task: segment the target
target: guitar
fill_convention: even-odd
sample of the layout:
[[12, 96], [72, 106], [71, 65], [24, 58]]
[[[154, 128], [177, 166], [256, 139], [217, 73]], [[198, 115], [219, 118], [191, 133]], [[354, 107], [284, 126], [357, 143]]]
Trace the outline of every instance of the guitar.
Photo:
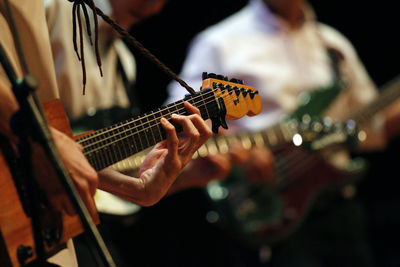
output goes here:
[[[207, 187], [208, 194], [215, 204], [221, 220], [225, 227], [238, 234], [247, 242], [253, 245], [257, 245], [281, 241], [292, 234], [302, 222], [319, 196], [328, 191], [342, 190], [347, 197], [351, 197], [353, 188], [345, 185], [353, 184], [362, 177], [366, 164], [362, 158], [350, 159], [346, 151], [357, 144], [358, 138], [364, 135], [361, 130], [358, 137], [353, 132], [347, 140], [342, 134], [330, 135], [305, 145], [299, 147], [293, 146], [275, 146], [265, 139], [280, 140], [276, 144], [284, 145], [286, 141], [275, 136], [283, 136], [281, 123], [273, 127], [260, 132], [248, 133], [242, 133], [232, 136], [220, 136], [212, 138], [196, 152], [194, 157], [205, 156], [210, 153], [225, 153], [232, 143], [241, 142], [243, 146], [248, 148], [259, 145], [266, 145], [273, 149], [276, 158], [277, 172], [277, 179], [274, 184], [252, 185], [239, 173], [235, 173], [226, 180], [212, 183]], [[396, 78], [381, 88], [382, 92], [376, 100], [348, 116], [358, 125], [368, 122], [376, 113], [400, 97], [400, 78]], [[140, 154], [118, 163], [113, 167], [126, 172], [138, 169], [145, 155]], [[333, 144], [341, 146], [332, 148]]]
[[[264, 186], [250, 184], [240, 175], [234, 176], [227, 180], [213, 184], [208, 187], [209, 195], [217, 204], [223, 223], [234, 232], [239, 234], [245, 241], [252, 245], [268, 244], [281, 241], [291, 235], [303, 221], [318, 197], [325, 192], [340, 190], [349, 197], [354, 194], [351, 187], [346, 187], [346, 185], [352, 184], [362, 177], [366, 164], [362, 158], [350, 158], [347, 151], [354, 147], [354, 142], [344, 142], [340, 148], [332, 147], [324, 148], [324, 141], [317, 146], [322, 150], [317, 153], [297, 147], [287, 147], [274, 150], [277, 168], [277, 179], [274, 185], [269, 184]], [[358, 125], [368, 122], [378, 112], [396, 100], [400, 95], [400, 78], [398, 77], [385, 85], [381, 90], [382, 92], [376, 100], [348, 116]], [[364, 132], [360, 131], [357, 137], [363, 138]]]
[[[184, 106], [184, 101], [189, 102], [199, 109], [203, 119], [211, 119], [213, 132], [217, 132], [220, 126], [227, 128], [225, 119], [238, 119], [246, 115], [253, 116], [260, 112], [262, 105], [257, 91], [253, 88], [245, 85], [240, 81], [235, 79], [230, 81], [225, 77], [219, 75], [203, 73], [203, 83], [202, 90], [193, 95], [188, 96], [184, 99], [139, 116], [97, 131], [91, 131], [74, 139], [82, 145], [84, 154], [95, 170], [99, 171], [125, 158], [149, 147], [166, 138], [166, 134], [159, 121], [163, 117], [169, 120], [173, 113], [187, 116], [187, 112]], [[35, 252], [30, 219], [25, 213], [16, 188], [13, 175], [9, 167], [8, 155], [3, 150], [0, 154], [0, 189], [2, 196], [0, 203], [0, 229], [13, 267], [23, 265], [35, 259]], [[81, 233], [83, 229], [77, 216], [69, 216], [62, 213], [61, 224], [62, 230], [58, 229], [59, 236], [44, 235], [46, 252], [49, 256], [58, 251], [67, 240]], [[54, 100], [44, 104], [43, 106], [49, 125], [71, 136], [72, 134], [66, 115], [59, 100]], [[43, 233], [48, 233], [51, 229], [46, 228], [48, 224], [44, 223]], [[175, 127], [180, 131], [179, 127]]]
[[[228, 135], [213, 136], [193, 154], [193, 159], [206, 156], [210, 154], [223, 153], [228, 153], [229, 147], [239, 143], [245, 148], [258, 147], [267, 146], [272, 149], [279, 149], [288, 146], [295, 146], [307, 148], [314, 151], [337, 144], [357, 142], [355, 125], [330, 124], [328, 118], [323, 121], [319, 119], [312, 119], [308, 116], [304, 116], [303, 120], [292, 119], [288, 121], [283, 121], [265, 129], [255, 132], [244, 132]], [[102, 212], [112, 214], [121, 214], [121, 210], [125, 211], [124, 215], [133, 214], [137, 212], [140, 208], [139, 206], [134, 206], [125, 200], [112, 198], [109, 202], [109, 196], [99, 191], [99, 208]], [[140, 167], [144, 160], [148, 151], [144, 151], [117, 163], [111, 167], [121, 172], [133, 175], [138, 172]], [[226, 189], [218, 188], [219, 184], [224, 182], [212, 183], [207, 187], [209, 195], [217, 202], [218, 196], [218, 192], [228, 192]], [[243, 189], [247, 186], [243, 184]], [[115, 207], [119, 208], [114, 211]], [[237, 209], [233, 206], [232, 209]]]

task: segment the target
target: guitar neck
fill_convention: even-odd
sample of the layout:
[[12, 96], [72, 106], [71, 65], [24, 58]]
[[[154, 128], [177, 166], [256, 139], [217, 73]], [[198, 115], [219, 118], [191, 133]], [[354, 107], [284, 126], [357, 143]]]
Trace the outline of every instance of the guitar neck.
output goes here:
[[[96, 131], [77, 140], [83, 147], [84, 154], [92, 166], [98, 171], [103, 169], [134, 154], [154, 145], [160, 141], [166, 139], [166, 134], [159, 120], [163, 117], [170, 120], [172, 114], [188, 115], [188, 113], [184, 105], [184, 101], [189, 102], [200, 110], [201, 116], [204, 120], [209, 119], [211, 114], [218, 112], [218, 106], [211, 90], [204, 90], [179, 101], [137, 117], [124, 121], [106, 128]], [[181, 131], [181, 127], [177, 126], [177, 131]]]
[[392, 103], [400, 97], [400, 76], [392, 80], [382, 87], [380, 91], [382, 92], [376, 100], [352, 114], [349, 118], [355, 120], [358, 124], [362, 124], [368, 121], [378, 112]]
[[273, 126], [259, 131], [253, 132], [242, 132], [230, 135], [224, 135], [216, 136], [211, 138], [201, 147], [197, 151], [193, 157], [204, 157], [209, 154], [222, 153], [226, 153], [231, 146], [239, 143], [246, 149], [256, 146], [260, 147], [265, 146], [272, 148], [278, 147], [286, 144], [292, 141], [294, 135], [296, 131], [290, 126], [290, 123], [282, 122]]

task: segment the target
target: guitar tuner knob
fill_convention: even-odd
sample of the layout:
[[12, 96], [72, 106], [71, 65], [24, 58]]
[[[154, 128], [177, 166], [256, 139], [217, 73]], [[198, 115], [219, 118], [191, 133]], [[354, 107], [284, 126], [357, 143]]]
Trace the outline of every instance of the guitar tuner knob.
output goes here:
[[235, 78], [231, 78], [230, 81], [230, 82], [235, 83], [239, 83], [239, 80]]
[[237, 96], [239, 96], [241, 92], [241, 90], [237, 87], [236, 86], [232, 88], [235, 92]]
[[203, 72], [202, 75], [202, 80], [204, 80], [208, 78], [208, 73], [207, 72]]
[[222, 75], [216, 75], [216, 79], [220, 80], [224, 80], [225, 77]]
[[214, 73], [209, 73], [208, 76], [208, 78], [214, 78], [214, 79], [218, 76]]

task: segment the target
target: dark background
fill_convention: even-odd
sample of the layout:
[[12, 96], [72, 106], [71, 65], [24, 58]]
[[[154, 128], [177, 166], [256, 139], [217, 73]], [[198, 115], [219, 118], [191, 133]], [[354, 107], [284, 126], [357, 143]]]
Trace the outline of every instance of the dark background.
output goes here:
[[[371, 77], [379, 87], [400, 73], [400, 45], [399, 36], [400, 20], [399, 11], [395, 1], [366, 1], [332, 0], [319, 1], [313, 0], [312, 4], [319, 20], [338, 29], [352, 42]], [[372, 247], [377, 266], [400, 266], [400, 246], [398, 229], [400, 225], [399, 176], [397, 169], [400, 149], [399, 140], [390, 141], [388, 148], [384, 151], [380, 152], [361, 154], [371, 163], [367, 175], [360, 184], [358, 196], [362, 201], [367, 213], [368, 239]], [[196, 33], [217, 22], [243, 7], [248, 2], [244, 0], [219, 0], [215, 1], [207, 0], [198, 1], [182, 0], [171, 0], [161, 14], [151, 18], [133, 28], [132, 32], [137, 39], [175, 72], [179, 73], [182, 64], [190, 41]], [[138, 77], [137, 90], [142, 102], [146, 103], [145, 110], [157, 107], [162, 104], [166, 96], [165, 88], [171, 79], [141, 56], [135, 52], [138, 66]], [[187, 92], [182, 87], [182, 97]]]

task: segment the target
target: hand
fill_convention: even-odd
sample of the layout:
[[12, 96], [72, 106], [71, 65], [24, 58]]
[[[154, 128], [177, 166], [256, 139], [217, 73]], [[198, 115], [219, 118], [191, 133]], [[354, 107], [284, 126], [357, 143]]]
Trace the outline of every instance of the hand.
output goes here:
[[[57, 130], [53, 128], [50, 128], [56, 146], [66, 169], [67, 170], [79, 193], [93, 219], [97, 220], [98, 218], [97, 212], [93, 198], [98, 182], [98, 176], [95, 170], [90, 165], [82, 153], [82, 147], [70, 138]], [[49, 167], [49, 162], [42, 159], [47, 157], [43, 155], [44, 153], [38, 145], [34, 145], [34, 156], [35, 174], [40, 184], [45, 191], [52, 205], [58, 210], [64, 210], [71, 215], [75, 214], [75, 210], [72, 205], [61, 184], [54, 169]]]
[[149, 206], [154, 204], [160, 200], [167, 192], [172, 184], [185, 166], [191, 159], [194, 153], [212, 134], [211, 130], [201, 118], [199, 110], [185, 101], [185, 107], [191, 115], [188, 116], [174, 115], [172, 117], [173, 122], [182, 126], [183, 132], [178, 136], [173, 125], [164, 118], [161, 119], [161, 124], [167, 134], [167, 139], [158, 143], [147, 156], [140, 168], [138, 179], [114, 171], [109, 168], [100, 172], [100, 188], [120, 196], [137, 204], [144, 206]]
[[275, 179], [275, 171], [274, 157], [271, 151], [264, 147], [254, 147], [250, 149], [245, 149], [241, 146], [237, 145], [231, 149], [232, 160], [242, 168], [246, 175], [246, 178], [252, 183], [268, 183], [272, 184]]
[[191, 161], [179, 176], [173, 185], [168, 193], [170, 194], [186, 189], [196, 187], [201, 187], [205, 186], [210, 182], [214, 180], [221, 179], [225, 178], [228, 174], [232, 167], [231, 159], [230, 154], [214, 154], [201, 158]]

